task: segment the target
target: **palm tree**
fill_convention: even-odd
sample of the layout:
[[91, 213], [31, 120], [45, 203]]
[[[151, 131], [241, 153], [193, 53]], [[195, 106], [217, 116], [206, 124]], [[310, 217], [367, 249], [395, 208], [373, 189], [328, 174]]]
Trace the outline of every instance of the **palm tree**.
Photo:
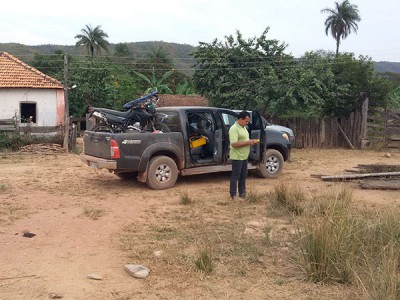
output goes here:
[[358, 27], [357, 22], [361, 21], [357, 5], [353, 5], [347, 0], [346, 0], [341, 3], [335, 2], [337, 8], [333, 9], [327, 8], [321, 10], [321, 13], [328, 13], [329, 15], [325, 22], [325, 31], [327, 36], [330, 30], [332, 36], [336, 41], [336, 54], [338, 54], [340, 41], [341, 39], [345, 39], [351, 32], [353, 29], [356, 34]]
[[83, 47], [89, 55], [93, 58], [96, 51], [99, 55], [103, 49], [108, 53], [109, 42], [104, 38], [108, 38], [108, 36], [101, 28], [101, 26], [96, 26], [94, 29], [90, 24], [81, 30], [82, 34], [79, 34], [74, 37], [80, 40], [76, 43], [76, 47]]

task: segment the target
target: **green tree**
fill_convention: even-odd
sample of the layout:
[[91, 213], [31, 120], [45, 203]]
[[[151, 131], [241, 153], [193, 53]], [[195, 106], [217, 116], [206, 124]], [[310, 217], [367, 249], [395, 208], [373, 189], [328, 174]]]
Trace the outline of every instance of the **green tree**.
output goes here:
[[[156, 78], [162, 78], [168, 71], [174, 70], [173, 74], [167, 77], [162, 83], [168, 87], [171, 93], [177, 89], [179, 85], [185, 82], [190, 80], [189, 76], [177, 71], [174, 66], [169, 52], [166, 47], [157, 44], [150, 46], [143, 58], [135, 63], [135, 71], [142, 74], [149, 79]], [[143, 89], [148, 89], [148, 84], [146, 80], [141, 81], [144, 83]]]
[[121, 57], [125, 57], [132, 56], [132, 52], [129, 49], [127, 43], [119, 43], [115, 45], [114, 54], [116, 56]]
[[[60, 50], [55, 50], [53, 54], [43, 54], [35, 53], [31, 65], [43, 73], [60, 81], [63, 81], [64, 63], [64, 54], [63, 50], [59, 49]], [[72, 57], [69, 55], [69, 60]]]
[[295, 116], [346, 116], [359, 107], [359, 97], [361, 92], [369, 92], [371, 105], [384, 106], [390, 104], [390, 84], [374, 72], [372, 61], [367, 57], [355, 58], [353, 53], [336, 54], [329, 52], [309, 52], [299, 60], [295, 60], [292, 56], [285, 54], [286, 45], [274, 40], [267, 39], [268, 28], [260, 37], [245, 40], [238, 31], [236, 37], [228, 36], [223, 43], [215, 40], [211, 43], [201, 43], [194, 55], [197, 60], [193, 80], [197, 91], [208, 98], [213, 106], [223, 107], [235, 109], [257, 109], [264, 115]]
[[148, 77], [140, 72], [134, 71], [135, 76], [136, 75], [144, 81], [146, 82], [146, 90], [143, 92], [148, 93], [154, 91], [163, 92], [171, 94], [173, 93], [172, 91], [165, 82], [170, 76], [174, 74], [174, 70], [170, 71], [168, 71], [162, 75], [162, 77], [158, 79], [156, 76], [154, 66], [152, 69], [152, 73], [151, 77]]
[[325, 21], [325, 31], [327, 36], [330, 30], [332, 36], [336, 41], [336, 54], [340, 53], [339, 52], [339, 47], [341, 39], [345, 39], [352, 31], [352, 30], [356, 33], [358, 29], [358, 25], [357, 22], [361, 21], [357, 5], [353, 5], [347, 0], [345, 0], [341, 3], [335, 2], [336, 7], [334, 9], [328, 8], [322, 9], [320, 12], [330, 14]]
[[361, 56], [357, 58], [351, 53], [345, 53], [336, 55], [331, 52], [323, 52], [308, 52], [299, 61], [303, 75], [310, 71], [313, 75], [314, 81], [316, 85], [309, 84], [307, 88], [313, 90], [316, 96], [321, 100], [315, 103], [319, 105], [320, 113], [316, 116], [337, 116], [335, 117], [347, 116], [360, 107], [359, 97], [361, 92], [368, 92], [371, 106], [377, 106], [386, 107], [391, 105], [391, 96], [392, 86], [389, 80], [385, 79], [374, 71], [373, 64], [370, 58]]
[[89, 106], [103, 107], [121, 110], [123, 104], [135, 98], [140, 92], [137, 83], [130, 73], [130, 66], [114, 64], [109, 59], [101, 58], [87, 59], [89, 58], [76, 58], [70, 62], [68, 83], [77, 85], [77, 87], [69, 92], [70, 114], [74, 116], [83, 116]]
[[96, 54], [100, 54], [102, 50], [107, 52], [110, 45], [106, 39], [109, 36], [102, 30], [100, 25], [93, 28], [90, 24], [81, 30], [82, 33], [75, 36], [75, 39], [80, 39], [76, 43], [76, 47], [81, 47], [85, 49], [86, 53], [92, 57]]
[[196, 60], [193, 82], [197, 91], [208, 98], [213, 106], [223, 107], [235, 109], [257, 109], [264, 113], [268, 112], [273, 113], [279, 110], [283, 106], [287, 108], [297, 106], [295, 95], [301, 86], [296, 78], [296, 62], [292, 56], [284, 53], [287, 45], [276, 40], [267, 39], [268, 27], [259, 38], [244, 39], [238, 30], [235, 37], [231, 35], [226, 37], [224, 42], [215, 39], [212, 43], [201, 42], [198, 48], [193, 55]]
[[185, 80], [184, 81], [184, 82], [177, 85], [176, 90], [176, 94], [185, 95], [192, 95], [196, 93], [192, 82]]

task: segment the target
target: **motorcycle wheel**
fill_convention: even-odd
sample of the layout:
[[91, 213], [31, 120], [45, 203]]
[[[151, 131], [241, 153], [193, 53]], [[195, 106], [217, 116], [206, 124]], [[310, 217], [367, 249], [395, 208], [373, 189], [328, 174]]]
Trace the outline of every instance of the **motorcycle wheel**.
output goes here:
[[154, 125], [155, 129], [158, 130], [162, 131], [163, 132], [169, 132], [171, 131], [169, 127], [165, 124], [161, 123], [158, 123]]

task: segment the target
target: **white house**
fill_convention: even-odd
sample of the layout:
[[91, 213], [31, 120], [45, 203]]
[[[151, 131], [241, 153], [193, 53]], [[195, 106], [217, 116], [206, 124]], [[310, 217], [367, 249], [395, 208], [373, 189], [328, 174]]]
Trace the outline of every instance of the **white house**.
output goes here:
[[49, 127], [64, 125], [65, 104], [63, 85], [57, 80], [46, 75], [6, 52], [0, 52], [0, 120], [7, 119], [17, 118], [21, 126], [25, 125], [29, 122], [32, 127]]

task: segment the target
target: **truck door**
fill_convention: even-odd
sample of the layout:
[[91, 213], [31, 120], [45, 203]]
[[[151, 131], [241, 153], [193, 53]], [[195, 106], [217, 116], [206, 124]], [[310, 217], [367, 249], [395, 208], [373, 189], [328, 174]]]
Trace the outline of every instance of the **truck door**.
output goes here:
[[211, 110], [188, 109], [186, 112], [187, 120], [187, 130], [188, 130], [190, 154], [191, 160], [194, 165], [221, 163], [222, 155], [222, 130], [220, 122], [216, 120], [215, 116]]
[[258, 143], [251, 147], [250, 153], [249, 155], [249, 159], [258, 161], [261, 157], [262, 152], [261, 152], [265, 145], [266, 140], [265, 131], [263, 127], [263, 124], [261, 116], [257, 111], [252, 111], [251, 114], [251, 121], [248, 125], [248, 129], [250, 137], [250, 139], [259, 139], [261, 143]]
[[214, 162], [219, 163], [223, 162], [222, 161], [223, 155], [223, 138], [222, 129], [216, 129], [215, 132], [215, 140], [213, 158]]
[[222, 110], [222, 109], [218, 111], [222, 122], [222, 133], [221, 131], [222, 137], [222, 150], [223, 156], [222, 161], [226, 163], [229, 159], [229, 150], [230, 145], [229, 140], [229, 130], [232, 125], [236, 122], [237, 118], [237, 113], [234, 112], [229, 110]]

